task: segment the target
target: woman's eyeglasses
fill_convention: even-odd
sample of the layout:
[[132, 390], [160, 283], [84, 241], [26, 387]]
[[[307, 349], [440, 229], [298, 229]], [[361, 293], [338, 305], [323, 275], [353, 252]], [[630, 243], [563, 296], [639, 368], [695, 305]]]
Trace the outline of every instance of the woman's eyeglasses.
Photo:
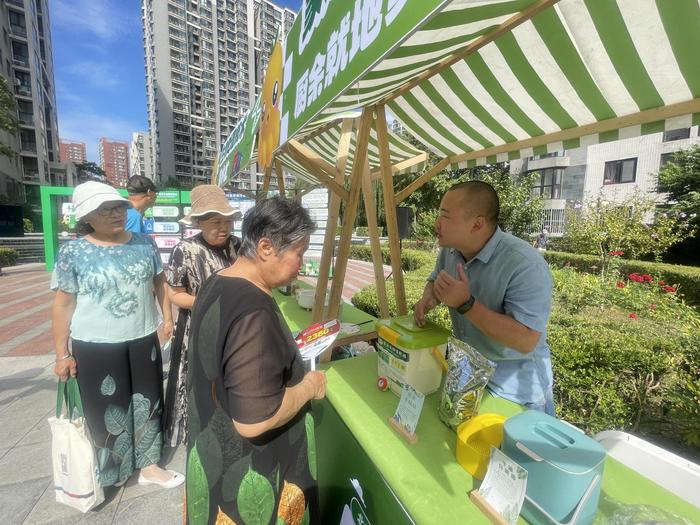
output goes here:
[[128, 207], [128, 206], [123, 204], [119, 204], [114, 206], [100, 206], [97, 211], [97, 214], [100, 216], [105, 217], [113, 215], [117, 215], [125, 213]]

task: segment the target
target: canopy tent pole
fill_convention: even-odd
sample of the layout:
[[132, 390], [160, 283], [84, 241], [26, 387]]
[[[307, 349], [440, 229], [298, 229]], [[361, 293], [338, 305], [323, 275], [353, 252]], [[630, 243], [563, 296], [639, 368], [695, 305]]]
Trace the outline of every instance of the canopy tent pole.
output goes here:
[[371, 174], [368, 160], [366, 160], [364, 174], [362, 178], [362, 190], [364, 198], [364, 203], [368, 226], [377, 293], [381, 318], [389, 318], [389, 310], [387, 298], [385, 278], [383, 268], [383, 260], [380, 243], [376, 206], [372, 187]]
[[286, 195], [284, 179], [283, 170], [281, 162], [279, 158], [275, 158], [273, 163], [277, 178], [279, 195], [286, 199]]
[[405, 188], [394, 195], [395, 203], [399, 203], [406, 199], [411, 194], [428, 182], [441, 171], [450, 164], [450, 158], [445, 158], [440, 161], [430, 169], [412, 182]]
[[322, 183], [329, 187], [331, 191], [338, 195], [344, 200], [348, 201], [348, 191], [333, 178], [337, 175], [335, 168], [332, 169], [332, 175], [329, 175], [323, 168], [321, 164], [306, 156], [309, 152], [315, 157], [317, 157], [314, 152], [295, 141], [290, 141], [285, 145], [285, 150], [290, 156], [295, 161], [299, 164], [315, 177]]
[[389, 242], [397, 311], [401, 315], [407, 315], [407, 309], [403, 276], [401, 265], [401, 258], [394, 192], [389, 149], [388, 132], [385, 111], [385, 106], [378, 106], [375, 121], [379, 148], [380, 168], [382, 172], [382, 185]]
[[501, 145], [481, 150], [454, 155], [449, 158], [449, 163], [458, 163], [466, 161], [553, 143], [589, 135], [599, 134], [604, 132], [666, 120], [675, 117], [690, 114], [700, 113], [700, 97], [694, 99], [661, 107], [650, 109], [620, 117], [612, 118], [531, 138], [524, 140]]
[[[329, 208], [321, 260], [316, 288], [315, 300], [312, 315], [312, 322], [318, 322], [322, 320], [325, 301], [327, 293], [328, 277], [332, 261], [336, 232], [336, 227], [340, 210], [341, 196], [331, 191], [329, 195]], [[343, 185], [347, 160], [350, 147], [354, 123], [354, 119], [342, 119], [341, 132], [337, 153], [335, 182], [339, 185]], [[323, 355], [321, 361], [325, 360]]]
[[260, 195], [259, 195], [257, 200], [259, 201], [263, 200], [267, 198], [272, 171], [272, 164], [265, 169], [263, 180], [263, 184]]
[[368, 151], [368, 144], [372, 123], [372, 115], [374, 107], [370, 106], [363, 109], [358, 129], [350, 186], [349, 197], [344, 211], [339, 253], [336, 258], [335, 270], [330, 299], [328, 317], [332, 319], [338, 316], [342, 294], [343, 284], [345, 277], [353, 228], [357, 213], [361, 186], [361, 180], [364, 170], [364, 164]]
[[[416, 156], [397, 163], [391, 166], [392, 175], [394, 175], [400, 171], [404, 170], [428, 160], [428, 154], [424, 152]], [[372, 180], [381, 180], [382, 176], [381, 168], [377, 168], [371, 172], [371, 176]]]

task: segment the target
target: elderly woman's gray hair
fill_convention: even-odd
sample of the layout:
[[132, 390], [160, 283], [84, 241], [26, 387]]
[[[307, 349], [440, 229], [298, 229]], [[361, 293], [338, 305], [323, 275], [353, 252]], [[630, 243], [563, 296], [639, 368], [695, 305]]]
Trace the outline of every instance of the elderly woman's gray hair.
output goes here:
[[251, 259], [255, 258], [259, 241], [264, 238], [268, 238], [276, 252], [283, 252], [303, 240], [315, 230], [315, 224], [310, 217], [308, 211], [297, 202], [279, 197], [273, 197], [262, 201], [246, 212], [242, 225], [242, 243], [238, 255]]

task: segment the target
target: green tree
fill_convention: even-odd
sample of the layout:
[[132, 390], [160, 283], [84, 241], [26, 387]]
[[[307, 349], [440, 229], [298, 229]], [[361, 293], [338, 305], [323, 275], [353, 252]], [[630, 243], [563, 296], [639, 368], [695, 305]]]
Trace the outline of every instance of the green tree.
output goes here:
[[[491, 184], [499, 195], [500, 207], [499, 224], [501, 228], [517, 236], [525, 238], [533, 226], [538, 226], [542, 211], [542, 198], [532, 196], [536, 174], [528, 174], [514, 178], [509, 172], [508, 163], [501, 163], [471, 168], [443, 171], [413, 193], [404, 201], [404, 205], [413, 206], [416, 212], [418, 224], [416, 230], [417, 238], [423, 238], [430, 234], [442, 196], [454, 184], [470, 180], [480, 180]], [[396, 177], [400, 187], [406, 186], [417, 175], [408, 174]]]
[[677, 152], [673, 155], [671, 162], [667, 163], [658, 175], [658, 191], [669, 194], [669, 211], [680, 214], [682, 218], [688, 217], [694, 225], [698, 225], [700, 221], [700, 146], [696, 145], [688, 149]]
[[[18, 129], [17, 106], [15, 98], [5, 78], [0, 75], [0, 131], [4, 131], [11, 135], [15, 135]], [[4, 142], [0, 141], [0, 156], [13, 157], [15, 153], [14, 149]]]
[[76, 165], [77, 172], [78, 178], [81, 182], [87, 180], [96, 180], [104, 183], [106, 174], [102, 168], [94, 162], [87, 161]]
[[569, 252], [597, 255], [601, 262], [601, 272], [605, 273], [612, 252], [623, 251], [626, 258], [634, 259], [646, 256], [651, 256], [658, 260], [672, 246], [680, 242], [692, 234], [693, 230], [687, 219], [676, 214], [657, 209], [654, 197], [638, 191], [622, 201], [609, 201], [600, 195], [580, 209], [568, 209], [566, 213], [566, 231], [562, 239], [563, 244]]

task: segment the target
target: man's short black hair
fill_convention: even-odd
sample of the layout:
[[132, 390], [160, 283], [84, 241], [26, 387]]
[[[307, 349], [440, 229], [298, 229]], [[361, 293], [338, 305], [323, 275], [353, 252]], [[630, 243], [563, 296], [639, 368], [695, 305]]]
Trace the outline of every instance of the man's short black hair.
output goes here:
[[453, 185], [448, 191], [461, 191], [463, 195], [463, 205], [472, 212], [477, 215], [483, 215], [490, 224], [497, 225], [500, 212], [500, 204], [498, 196], [493, 186], [485, 182], [477, 180], [471, 180]]
[[145, 194], [149, 192], [156, 192], [156, 186], [152, 180], [144, 176], [135, 175], [129, 178], [128, 182], [126, 187], [128, 194], [132, 195], [141, 194]]

